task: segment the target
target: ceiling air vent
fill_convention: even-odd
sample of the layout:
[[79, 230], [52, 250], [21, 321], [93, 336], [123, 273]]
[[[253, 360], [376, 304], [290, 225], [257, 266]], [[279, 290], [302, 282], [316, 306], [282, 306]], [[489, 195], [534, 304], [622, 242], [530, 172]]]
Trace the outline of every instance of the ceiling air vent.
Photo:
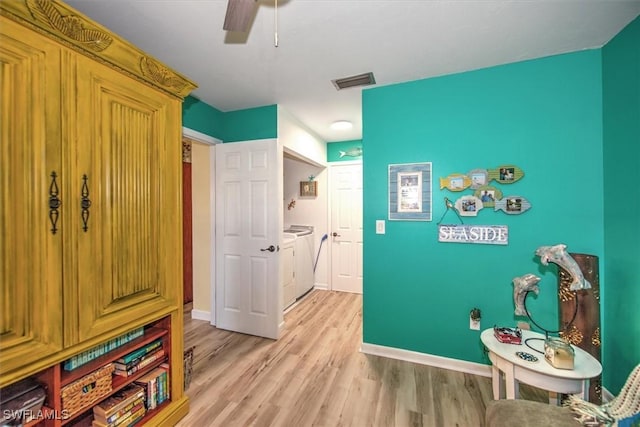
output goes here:
[[332, 80], [332, 82], [338, 91], [339, 90], [354, 87], [371, 85], [375, 84], [375, 79], [372, 72], [362, 74], [343, 78]]

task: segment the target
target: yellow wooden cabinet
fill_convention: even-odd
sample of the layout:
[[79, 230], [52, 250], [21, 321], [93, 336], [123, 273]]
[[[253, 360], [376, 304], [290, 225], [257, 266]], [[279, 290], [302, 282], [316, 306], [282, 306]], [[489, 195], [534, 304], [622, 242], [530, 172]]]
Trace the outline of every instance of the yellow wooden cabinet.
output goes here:
[[[61, 2], [44, 0], [0, 1], [0, 192], [0, 387], [33, 374], [125, 332], [169, 316], [171, 333], [179, 333], [170, 340], [174, 401], [186, 405], [182, 395], [182, 300], [181, 101], [196, 85]], [[171, 407], [166, 411], [176, 414], [181, 411]]]
[[0, 83], [2, 87], [0, 115], [1, 149], [0, 162], [0, 286], [1, 290], [0, 327], [0, 378], [15, 370], [62, 349], [63, 345], [62, 304], [63, 270], [62, 266], [63, 246], [59, 210], [54, 209], [56, 198], [61, 197], [61, 132], [60, 79], [61, 47], [46, 38], [0, 16]]
[[[179, 304], [181, 297], [180, 285], [182, 278], [181, 262], [175, 258], [182, 243], [175, 227], [181, 225], [181, 147], [180, 104], [170, 97], [88, 58], [75, 56], [72, 67], [77, 81], [69, 108], [75, 111], [76, 120], [69, 135], [70, 162], [69, 166], [71, 181], [68, 186], [72, 206], [70, 226], [75, 255], [69, 270], [74, 271], [73, 279], [65, 282], [65, 293], [74, 310], [65, 310], [65, 344], [70, 345], [107, 333], [134, 319], [148, 317]], [[90, 206], [82, 210], [83, 200], [89, 200]]]

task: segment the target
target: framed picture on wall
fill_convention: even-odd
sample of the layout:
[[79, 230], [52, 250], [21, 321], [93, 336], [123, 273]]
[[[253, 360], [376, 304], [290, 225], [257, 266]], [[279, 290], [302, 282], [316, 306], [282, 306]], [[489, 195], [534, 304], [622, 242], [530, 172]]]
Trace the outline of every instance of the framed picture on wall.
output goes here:
[[301, 181], [300, 184], [300, 197], [317, 197], [317, 181]]
[[431, 162], [424, 163], [398, 164], [390, 164], [388, 168], [389, 200], [389, 220], [431, 221], [432, 205], [431, 207], [432, 195], [432, 191]]

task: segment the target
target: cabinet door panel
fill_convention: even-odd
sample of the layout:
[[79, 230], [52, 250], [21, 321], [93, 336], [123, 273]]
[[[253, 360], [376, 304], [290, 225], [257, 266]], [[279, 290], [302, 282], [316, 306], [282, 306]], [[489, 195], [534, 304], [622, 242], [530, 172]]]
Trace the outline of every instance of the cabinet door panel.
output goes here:
[[180, 300], [182, 279], [180, 203], [181, 175], [180, 105], [178, 101], [154, 90], [141, 83], [85, 58], [79, 58], [77, 70], [78, 80], [77, 109], [78, 118], [77, 161], [74, 178], [78, 184], [78, 207], [86, 174], [86, 191], [91, 202], [88, 216], [83, 217], [81, 208], [76, 211], [78, 232], [77, 281], [74, 285], [78, 298], [77, 327], [69, 325], [67, 336], [74, 335], [72, 341], [83, 340], [122, 327], [133, 320], [153, 315], [164, 308], [173, 307]]
[[[0, 166], [0, 386], [12, 379], [4, 375], [18, 368], [24, 367], [62, 348], [62, 240], [66, 236], [62, 218], [67, 208], [62, 182], [64, 175], [60, 162], [60, 99], [59, 90], [61, 47], [34, 32], [30, 31], [0, 16]], [[56, 213], [49, 206], [50, 189], [63, 202]], [[52, 172], [56, 172], [56, 185], [52, 187]], [[52, 232], [54, 219], [56, 232]]]

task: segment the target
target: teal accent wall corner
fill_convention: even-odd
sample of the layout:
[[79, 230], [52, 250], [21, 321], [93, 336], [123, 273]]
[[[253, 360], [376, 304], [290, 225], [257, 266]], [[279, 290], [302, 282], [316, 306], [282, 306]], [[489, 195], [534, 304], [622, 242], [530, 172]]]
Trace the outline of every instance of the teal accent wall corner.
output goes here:
[[224, 113], [223, 142], [232, 142], [251, 140], [277, 138], [278, 134], [277, 126], [278, 124], [277, 105], [271, 105], [262, 107], [228, 112]]
[[603, 364], [603, 383], [614, 395], [619, 392], [630, 372], [640, 361], [640, 200], [637, 196], [640, 182], [640, 86], [640, 17], [630, 24], [603, 48], [604, 176], [604, 210], [606, 286], [604, 300], [607, 308], [604, 312], [602, 340]]
[[[481, 329], [495, 325], [512, 326], [524, 318], [514, 316], [512, 278], [531, 272], [541, 277], [539, 296], [528, 298], [527, 304], [536, 321], [549, 329], [557, 328], [557, 270], [554, 265], [542, 266], [534, 253], [538, 246], [565, 243], [570, 251], [603, 256], [602, 76], [601, 50], [589, 50], [453, 75], [363, 90], [363, 143], [366, 148], [366, 160], [363, 164], [364, 198], [364, 259], [363, 342], [474, 362], [489, 363], [479, 339], [479, 331], [469, 330], [469, 311], [476, 306], [482, 310]], [[477, 168], [495, 168], [504, 164], [514, 164], [525, 172], [524, 179], [509, 185], [496, 184], [505, 196], [519, 195], [529, 200], [533, 207], [521, 215], [508, 215], [488, 209], [481, 210], [476, 217], [464, 217], [465, 224], [508, 225], [510, 243], [505, 246], [438, 242], [437, 223], [445, 211], [444, 196], [455, 200], [472, 190], [456, 193], [438, 187], [439, 178]], [[431, 222], [387, 221], [385, 235], [375, 235], [375, 220], [388, 218], [388, 164], [433, 162], [433, 210]], [[457, 223], [456, 215], [450, 211], [443, 223]]]
[[184, 101], [182, 106], [183, 126], [190, 129], [194, 130], [222, 140], [223, 120], [223, 113], [209, 105], [192, 96], [188, 96]]
[[192, 96], [188, 96], [183, 103], [183, 126], [198, 131], [226, 142], [277, 138], [277, 106], [273, 105], [229, 112], [222, 112]]
[[363, 147], [362, 140], [351, 140], [347, 141], [333, 142], [327, 144], [327, 162], [339, 162], [346, 161], [361, 160], [363, 155]]

